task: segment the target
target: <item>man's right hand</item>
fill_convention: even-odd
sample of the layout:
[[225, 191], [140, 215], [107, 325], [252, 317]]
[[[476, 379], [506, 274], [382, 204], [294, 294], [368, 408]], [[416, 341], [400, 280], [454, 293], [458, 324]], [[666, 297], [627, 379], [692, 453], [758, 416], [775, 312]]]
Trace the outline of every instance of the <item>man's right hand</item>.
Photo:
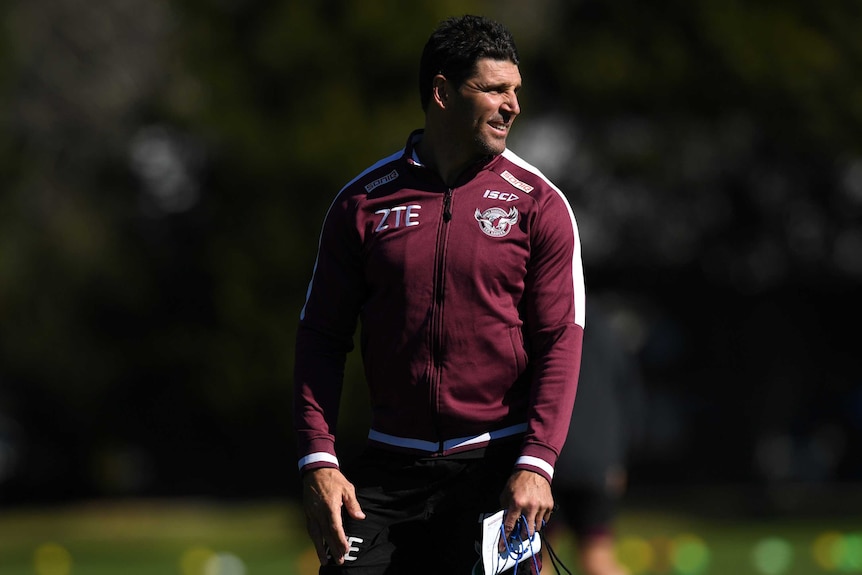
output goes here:
[[344, 556], [348, 551], [348, 542], [343, 528], [342, 517], [342, 507], [353, 519], [364, 519], [365, 515], [356, 499], [354, 487], [338, 469], [330, 468], [321, 468], [304, 473], [303, 479], [303, 501], [306, 518], [306, 527], [317, 553], [321, 565], [327, 564], [329, 553], [339, 565], [344, 563]]

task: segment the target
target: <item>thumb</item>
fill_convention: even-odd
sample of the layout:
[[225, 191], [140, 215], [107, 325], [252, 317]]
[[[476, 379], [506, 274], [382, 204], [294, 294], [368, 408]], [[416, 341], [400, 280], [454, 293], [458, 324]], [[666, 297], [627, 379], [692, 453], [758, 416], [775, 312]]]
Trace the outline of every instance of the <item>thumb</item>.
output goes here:
[[360, 505], [354, 493], [351, 492], [345, 495], [343, 501], [345, 511], [354, 519], [365, 519], [365, 514], [362, 510]]

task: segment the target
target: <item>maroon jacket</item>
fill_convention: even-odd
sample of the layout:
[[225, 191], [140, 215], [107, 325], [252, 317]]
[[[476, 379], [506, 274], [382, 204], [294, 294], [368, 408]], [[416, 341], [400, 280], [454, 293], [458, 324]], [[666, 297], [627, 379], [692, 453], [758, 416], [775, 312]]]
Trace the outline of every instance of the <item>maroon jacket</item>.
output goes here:
[[350, 351], [358, 317], [361, 321], [361, 348], [372, 413], [369, 441], [381, 447], [427, 454], [448, 454], [480, 447], [499, 438], [518, 435], [524, 438], [516, 468], [531, 469], [551, 480], [556, 459], [565, 440], [577, 386], [584, 321], [584, 285], [576, 220], [564, 195], [537, 170], [508, 150], [472, 167], [452, 189], [418, 161], [413, 148], [422, 131], [413, 132], [404, 150], [371, 166], [340, 191], [325, 217], [314, 271], [300, 319], [295, 360], [295, 418], [300, 470], [338, 466], [334, 443], [346, 354]]

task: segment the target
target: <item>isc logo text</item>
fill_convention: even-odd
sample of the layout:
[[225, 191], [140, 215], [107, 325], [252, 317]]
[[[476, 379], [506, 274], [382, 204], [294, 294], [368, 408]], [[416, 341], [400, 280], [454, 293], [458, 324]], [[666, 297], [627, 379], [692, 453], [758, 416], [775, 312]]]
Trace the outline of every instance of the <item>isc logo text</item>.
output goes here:
[[507, 192], [501, 192], [494, 190], [486, 190], [483, 195], [484, 198], [493, 199], [498, 199], [502, 201], [509, 202], [519, 199], [519, 196], [513, 193]]

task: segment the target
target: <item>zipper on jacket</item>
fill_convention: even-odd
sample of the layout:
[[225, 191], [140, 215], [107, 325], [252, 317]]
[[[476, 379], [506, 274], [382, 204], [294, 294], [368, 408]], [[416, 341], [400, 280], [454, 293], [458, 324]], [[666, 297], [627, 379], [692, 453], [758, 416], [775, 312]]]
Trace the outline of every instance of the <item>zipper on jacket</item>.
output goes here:
[[[441, 379], [440, 367], [443, 350], [442, 337], [445, 266], [448, 232], [448, 223], [452, 218], [452, 202], [453, 188], [448, 188], [443, 197], [443, 207], [442, 222], [438, 231], [436, 251], [435, 273], [433, 291], [433, 305], [431, 343], [432, 376], [429, 382], [435, 422], [439, 434], [439, 387]], [[438, 447], [438, 455], [444, 451], [444, 443], [441, 438]]]

